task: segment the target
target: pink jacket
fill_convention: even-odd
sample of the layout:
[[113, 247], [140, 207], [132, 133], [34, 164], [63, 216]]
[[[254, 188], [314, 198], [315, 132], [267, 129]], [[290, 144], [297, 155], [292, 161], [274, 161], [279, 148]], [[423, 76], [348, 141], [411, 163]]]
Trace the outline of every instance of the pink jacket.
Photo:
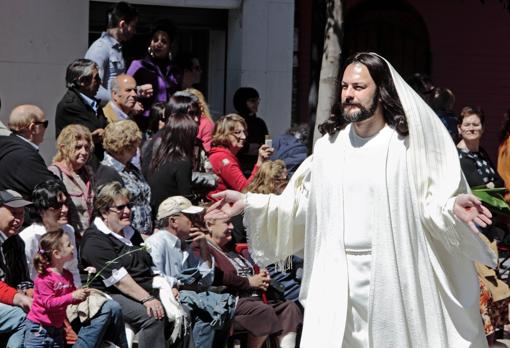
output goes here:
[[61, 275], [48, 269], [46, 274], [37, 276], [34, 283], [34, 296], [33, 303], [27, 318], [33, 322], [46, 326], [50, 326], [58, 328], [62, 327], [66, 316], [66, 309], [69, 304], [80, 303], [80, 300], [73, 299], [72, 292], [76, 289], [73, 282], [72, 274], [67, 270]]

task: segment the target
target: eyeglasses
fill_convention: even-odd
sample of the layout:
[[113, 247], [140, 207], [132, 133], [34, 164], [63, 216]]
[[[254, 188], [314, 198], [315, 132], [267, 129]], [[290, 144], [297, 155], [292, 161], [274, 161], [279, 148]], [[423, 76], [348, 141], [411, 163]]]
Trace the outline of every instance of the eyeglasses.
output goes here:
[[110, 207], [110, 210], [112, 210], [116, 212], [121, 212], [125, 210], [126, 208], [130, 209], [134, 206], [133, 205], [132, 203], [126, 203], [128, 204], [119, 205]]
[[36, 125], [41, 125], [46, 129], [48, 127], [49, 123], [48, 119], [43, 121], [33, 121], [32, 123]]

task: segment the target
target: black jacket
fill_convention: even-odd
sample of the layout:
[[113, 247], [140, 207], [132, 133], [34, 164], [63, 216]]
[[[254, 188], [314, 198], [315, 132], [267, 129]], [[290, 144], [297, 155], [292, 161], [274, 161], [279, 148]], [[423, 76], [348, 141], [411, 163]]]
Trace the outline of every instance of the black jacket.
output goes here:
[[[96, 130], [96, 129], [105, 128], [108, 122], [104, 115], [101, 107], [97, 108], [97, 115], [91, 106], [84, 102], [77, 89], [70, 88], [66, 93], [58, 104], [55, 116], [56, 136], [57, 138], [63, 128], [71, 124], [79, 124], [85, 126], [92, 132]], [[104, 156], [104, 149], [100, 140], [96, 140], [94, 143], [95, 147], [94, 154], [90, 160], [90, 164], [95, 170]]]
[[18, 192], [26, 199], [31, 199], [33, 189], [38, 184], [51, 179], [59, 179], [49, 171], [43, 159], [39, 153], [31, 144], [15, 135], [12, 134], [8, 136], [0, 136], [0, 190], [12, 189]]

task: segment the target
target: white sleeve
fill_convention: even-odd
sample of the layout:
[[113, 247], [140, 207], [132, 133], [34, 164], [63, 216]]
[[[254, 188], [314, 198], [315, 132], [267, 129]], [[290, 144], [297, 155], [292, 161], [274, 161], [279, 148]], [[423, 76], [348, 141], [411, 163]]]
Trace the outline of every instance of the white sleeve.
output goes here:
[[284, 191], [281, 195], [247, 194], [244, 221], [246, 228], [250, 254], [258, 265], [263, 267], [273, 263], [279, 263], [283, 268], [287, 268], [285, 263], [290, 257], [304, 248], [306, 216], [310, 191], [310, 179], [312, 156], [309, 156], [301, 165], [294, 174]]

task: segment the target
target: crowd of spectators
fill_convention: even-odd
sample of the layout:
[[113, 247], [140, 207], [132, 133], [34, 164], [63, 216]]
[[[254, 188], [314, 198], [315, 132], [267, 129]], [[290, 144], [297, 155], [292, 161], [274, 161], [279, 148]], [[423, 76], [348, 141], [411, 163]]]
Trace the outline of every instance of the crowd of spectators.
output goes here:
[[[210, 199], [212, 193], [228, 188], [244, 190], [253, 182], [253, 189], [264, 186], [278, 195], [287, 183], [287, 169], [282, 161], [270, 162], [273, 147], [265, 141], [268, 131], [264, 121], [256, 114], [260, 96], [254, 88], [240, 88], [233, 97], [238, 113], [225, 116], [214, 122], [204, 95], [198, 88], [202, 72], [198, 59], [190, 54], [173, 54], [176, 29], [168, 20], [155, 23], [146, 56], [126, 64], [122, 54], [122, 44], [131, 39], [136, 32], [138, 13], [131, 4], [120, 2], [113, 5], [108, 15], [108, 27], [82, 57], [68, 64], [65, 76], [67, 91], [55, 107], [56, 153], [51, 164], [47, 165], [38, 151], [49, 123], [41, 109], [34, 105], [20, 105], [12, 110], [7, 127], [2, 127], [0, 135], [0, 245], [0, 345], [8, 347], [99, 347], [107, 343], [121, 347], [131, 347], [134, 333], [139, 347], [221, 347], [230, 336], [240, 334], [250, 347], [261, 347], [268, 337], [282, 347], [296, 347], [303, 316], [302, 308], [293, 301], [271, 295], [270, 288], [278, 286], [266, 269], [259, 269], [247, 255], [236, 254], [231, 241], [231, 221]], [[243, 173], [242, 166], [251, 166], [248, 178]]]
[[[123, 348], [132, 345], [131, 332], [137, 334], [139, 347], [220, 347], [228, 337], [240, 333], [245, 335], [247, 347], [261, 347], [268, 337], [284, 348], [298, 346], [304, 311], [298, 302], [303, 259], [293, 256], [294, 269], [283, 272], [273, 265], [260, 270], [242, 245], [247, 242], [241, 216], [227, 216], [214, 201], [214, 194], [227, 189], [250, 193], [280, 194], [296, 169], [308, 155], [308, 125], [297, 125], [271, 142], [266, 124], [258, 114], [259, 94], [253, 87], [241, 87], [232, 98], [236, 112], [213, 120], [203, 93], [197, 88], [202, 72], [198, 59], [190, 54], [173, 55], [176, 28], [166, 20], [155, 24], [145, 57], [132, 61], [128, 69], [122, 54], [122, 44], [135, 35], [138, 13], [132, 5], [122, 2], [114, 5], [109, 13], [108, 29], [90, 47], [85, 56], [70, 63], [66, 72], [66, 93], [55, 107], [56, 155], [48, 167], [38, 151], [49, 123], [41, 109], [34, 105], [19, 105], [10, 112], [8, 127], [0, 127], [0, 315], [0, 345], [10, 348], [48, 346], [100, 347], [105, 341]], [[430, 79], [415, 75], [412, 84], [438, 115], [458, 147], [460, 165], [471, 188], [510, 188], [508, 157], [509, 121], [503, 129], [497, 169], [480, 143], [486, 121], [480, 108], [464, 107], [457, 118], [454, 112], [455, 97], [450, 89], [434, 87]], [[489, 340], [508, 323], [509, 287], [498, 277], [498, 271], [477, 264], [481, 293], [481, 314]], [[505, 242], [507, 223], [501, 223], [481, 229], [484, 241], [496, 251], [498, 242]]]

